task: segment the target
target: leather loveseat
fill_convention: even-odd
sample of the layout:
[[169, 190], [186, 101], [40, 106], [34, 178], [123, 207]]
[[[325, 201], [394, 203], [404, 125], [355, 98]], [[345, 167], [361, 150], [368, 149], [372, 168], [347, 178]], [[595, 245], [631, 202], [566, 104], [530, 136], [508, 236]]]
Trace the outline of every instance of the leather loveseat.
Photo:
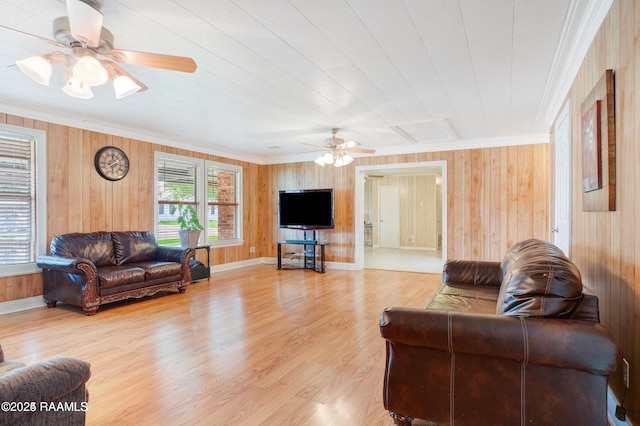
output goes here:
[[527, 240], [514, 245], [501, 262], [448, 261], [443, 268], [443, 283], [424, 309], [393, 307], [383, 311], [379, 325], [387, 350], [383, 393], [384, 405], [394, 419], [394, 425], [409, 426], [415, 418], [445, 425], [607, 425], [607, 377], [616, 367], [616, 348], [609, 333], [599, 322], [598, 299], [583, 290], [579, 271], [556, 246], [540, 240]]
[[58, 301], [82, 307], [87, 315], [93, 315], [100, 305], [128, 298], [138, 298], [154, 294], [160, 291], [174, 289], [183, 294], [191, 280], [191, 270], [188, 263], [194, 258], [195, 252], [190, 248], [172, 248], [158, 246], [154, 233], [134, 231], [130, 232], [108, 232], [74, 233], [57, 236], [52, 239], [50, 247], [50, 254], [38, 256], [37, 265], [43, 269], [43, 296], [49, 307], [55, 307]]
[[3, 405], [0, 411], [0, 425], [28, 426], [35, 425], [55, 425], [76, 426], [85, 425], [85, 414], [88, 408], [88, 393], [86, 387], [86, 383], [90, 376], [90, 363], [76, 358], [65, 356], [57, 356], [28, 365], [17, 361], [5, 360], [0, 346], [0, 401]]

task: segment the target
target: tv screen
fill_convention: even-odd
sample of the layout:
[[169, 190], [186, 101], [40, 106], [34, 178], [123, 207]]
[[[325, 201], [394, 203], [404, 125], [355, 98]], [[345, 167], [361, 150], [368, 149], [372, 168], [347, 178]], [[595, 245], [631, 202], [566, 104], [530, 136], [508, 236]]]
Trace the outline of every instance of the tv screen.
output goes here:
[[305, 190], [283, 190], [279, 191], [279, 228], [304, 229], [310, 230], [317, 229], [330, 229], [334, 228], [334, 204], [333, 189], [309, 189]]

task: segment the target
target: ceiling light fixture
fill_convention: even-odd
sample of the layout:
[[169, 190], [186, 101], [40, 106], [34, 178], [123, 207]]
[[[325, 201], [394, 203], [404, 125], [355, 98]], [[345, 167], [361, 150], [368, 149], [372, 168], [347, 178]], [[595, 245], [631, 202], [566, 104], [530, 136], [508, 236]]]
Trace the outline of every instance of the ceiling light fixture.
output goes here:
[[102, 86], [109, 78], [107, 71], [95, 57], [95, 54], [89, 50], [84, 48], [75, 48], [73, 56], [78, 59], [72, 69], [73, 73], [73, 76], [83, 83], [92, 86]]
[[16, 62], [16, 64], [22, 72], [40, 84], [45, 85], [49, 85], [50, 78], [52, 74], [52, 64], [64, 61], [67, 56], [60, 52], [53, 52], [53, 53], [40, 56], [33, 56]]
[[93, 97], [91, 87], [100, 86], [110, 79], [112, 80], [116, 99], [120, 99], [147, 89], [145, 85], [136, 79], [112, 61], [98, 60], [92, 51], [84, 48], [76, 47], [72, 56], [57, 51], [47, 55], [35, 56], [16, 62], [21, 71], [40, 84], [49, 85], [53, 69], [52, 64], [66, 62], [65, 84], [62, 91], [70, 96], [81, 99], [89, 99]]
[[16, 62], [19, 70], [40, 84], [48, 86], [53, 72], [52, 65], [61, 62], [66, 62], [64, 93], [74, 97], [85, 99], [92, 97], [91, 87], [102, 86], [110, 79], [114, 82], [115, 98], [120, 99], [148, 89], [144, 84], [112, 62], [183, 72], [194, 73], [198, 67], [193, 58], [178, 56], [118, 49], [114, 48], [114, 35], [103, 25], [102, 0], [65, 0], [68, 16], [61, 16], [53, 20], [53, 40], [19, 30], [0, 24], [0, 28], [12, 31], [42, 41], [53, 44], [62, 49], [70, 49], [71, 53], [61, 53], [57, 51], [50, 54], [30, 57]]
[[347, 153], [351, 152], [360, 153], [375, 153], [374, 149], [359, 148], [360, 143], [356, 141], [344, 141], [344, 139], [336, 137], [336, 135], [339, 130], [337, 127], [332, 130], [332, 137], [324, 140], [323, 147], [329, 151], [322, 155], [321, 155], [314, 160], [315, 163], [323, 167], [327, 164], [332, 164], [336, 167], [342, 167], [350, 164], [355, 160]]
[[89, 99], [93, 97], [93, 94], [91, 90], [90, 86], [82, 82], [74, 76], [71, 76], [63, 88], [63, 92], [70, 96], [81, 99]]
[[332, 164], [336, 167], [340, 167], [345, 166], [349, 164], [355, 160], [348, 154], [343, 151], [339, 150], [334, 151], [325, 153], [314, 160], [315, 163], [321, 166], [328, 164]]

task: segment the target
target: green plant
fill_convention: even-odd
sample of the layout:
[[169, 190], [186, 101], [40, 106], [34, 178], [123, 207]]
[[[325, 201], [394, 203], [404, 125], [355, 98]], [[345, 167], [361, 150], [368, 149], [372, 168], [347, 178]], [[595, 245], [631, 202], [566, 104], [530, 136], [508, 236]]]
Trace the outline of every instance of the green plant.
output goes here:
[[190, 204], [184, 204], [180, 203], [171, 207], [171, 214], [178, 213], [177, 220], [181, 230], [191, 231], [200, 230], [204, 230], [203, 225], [199, 221], [196, 210], [194, 206]]

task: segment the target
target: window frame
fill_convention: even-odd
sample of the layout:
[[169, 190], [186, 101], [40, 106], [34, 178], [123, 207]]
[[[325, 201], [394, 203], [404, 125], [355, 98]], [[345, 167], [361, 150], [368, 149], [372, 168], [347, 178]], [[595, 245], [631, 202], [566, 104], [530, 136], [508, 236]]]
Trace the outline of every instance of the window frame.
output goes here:
[[0, 277], [7, 277], [39, 273], [42, 270], [36, 266], [36, 260], [39, 255], [47, 253], [47, 182], [46, 131], [4, 124], [0, 124], [0, 134], [2, 134], [34, 141], [35, 145], [34, 151], [35, 159], [33, 162], [35, 177], [35, 214], [35, 222], [33, 225], [35, 234], [34, 253], [35, 258], [33, 262], [29, 262], [6, 265], [0, 265]]
[[[164, 160], [173, 160], [193, 165], [198, 168], [197, 175], [200, 180], [197, 184], [198, 192], [197, 199], [199, 200], [197, 211], [201, 223], [205, 228], [200, 237], [199, 244], [214, 247], [238, 246], [243, 244], [242, 197], [241, 193], [242, 185], [242, 167], [223, 163], [186, 156], [168, 153], [160, 151], [154, 151], [154, 187], [153, 191], [154, 197], [153, 209], [154, 213], [154, 231], [158, 236], [159, 230], [159, 207], [158, 192], [159, 188], [158, 171], [158, 162]], [[209, 206], [208, 193], [207, 171], [209, 166], [215, 167], [221, 169], [232, 171], [237, 173], [237, 178], [236, 187], [238, 203], [238, 222], [237, 226], [238, 238], [233, 240], [214, 241], [212, 242], [207, 241], [207, 237], [209, 228], [208, 221], [208, 210]]]

